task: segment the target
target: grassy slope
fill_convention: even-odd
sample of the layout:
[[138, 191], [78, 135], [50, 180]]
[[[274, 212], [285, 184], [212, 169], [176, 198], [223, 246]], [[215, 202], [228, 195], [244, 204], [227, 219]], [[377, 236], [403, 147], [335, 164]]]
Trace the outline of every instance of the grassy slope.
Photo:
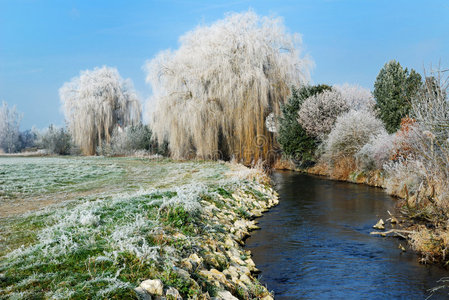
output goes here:
[[[230, 260], [227, 256], [215, 266], [207, 264], [207, 259], [190, 272], [192, 277], [185, 278], [174, 272], [184, 259], [195, 253], [204, 254], [203, 240], [218, 240], [227, 238], [228, 231], [214, 215], [218, 213], [229, 215], [232, 222], [252, 216], [249, 212], [258, 202], [262, 203], [273, 195], [263, 174], [239, 166], [221, 163], [154, 161], [126, 158], [0, 158], [0, 204], [14, 213], [10, 216], [0, 218], [0, 256], [0, 297], [15, 298], [130, 298], [135, 297], [134, 289], [143, 279], [160, 278], [166, 286], [174, 286], [186, 297], [212, 295], [221, 287], [200, 274], [211, 267], [223, 271], [230, 266]], [[266, 294], [266, 289], [259, 286], [256, 280], [248, 284], [235, 285], [226, 281], [222, 286], [241, 298]], [[40, 205], [58, 203], [41, 210], [24, 214], [16, 206], [33, 209], [36, 202]], [[244, 197], [254, 201], [243, 201]]]

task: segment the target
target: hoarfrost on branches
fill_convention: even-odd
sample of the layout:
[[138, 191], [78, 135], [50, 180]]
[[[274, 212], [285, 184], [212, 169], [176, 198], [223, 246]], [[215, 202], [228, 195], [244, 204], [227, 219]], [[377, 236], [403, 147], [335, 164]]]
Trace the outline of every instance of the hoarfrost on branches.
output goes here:
[[383, 165], [389, 161], [392, 156], [394, 152], [394, 148], [395, 134], [389, 134], [386, 132], [382, 133], [377, 135], [372, 136], [367, 144], [365, 144], [355, 156], [358, 166], [363, 170], [367, 171], [376, 169], [381, 170], [383, 169]]
[[347, 111], [349, 108], [347, 103], [340, 92], [336, 90], [332, 90], [330, 91], [325, 91], [307, 98], [303, 103], [298, 113], [298, 121], [307, 133], [312, 136], [320, 138], [322, 141], [329, 134], [338, 116]]
[[325, 148], [326, 154], [330, 156], [341, 155], [351, 156], [356, 154], [366, 143], [368, 143], [372, 136], [384, 135], [386, 131], [381, 120], [377, 119], [372, 112], [352, 110], [338, 117], [335, 123], [335, 127], [332, 130], [325, 144]]
[[386, 180], [385, 180], [387, 192], [391, 194], [405, 196], [404, 189], [406, 189], [407, 193], [412, 195], [418, 192], [425, 183], [426, 179], [427, 172], [425, 166], [421, 161], [410, 158], [406, 159], [402, 158], [396, 161], [391, 161], [387, 162], [384, 166], [386, 173]]
[[308, 81], [311, 62], [306, 58], [300, 58], [301, 36], [288, 34], [280, 18], [261, 17], [250, 11], [245, 13], [233, 14], [209, 26], [200, 26], [180, 38], [180, 47], [175, 51], [163, 51], [154, 59], [146, 63], [147, 81], [151, 86], [154, 94], [152, 98], [155, 104], [146, 106], [155, 110], [149, 118], [156, 138], [161, 143], [168, 141], [172, 156], [176, 158], [190, 157], [209, 158], [235, 158], [246, 163], [265, 158], [275, 143], [273, 135], [265, 126], [266, 117], [271, 113], [279, 115], [279, 107], [290, 93], [290, 87], [302, 85]]
[[350, 109], [359, 110], [373, 110], [375, 105], [375, 101], [373, 95], [369, 90], [362, 87], [358, 85], [353, 85], [346, 83], [342, 85], [334, 85], [332, 88], [340, 92], [343, 98], [347, 103]]
[[141, 115], [141, 106], [130, 80], [122, 80], [116, 68], [104, 67], [91, 70], [82, 71], [79, 76], [64, 84], [59, 91], [63, 109], [69, 129], [76, 144], [80, 146], [84, 154], [91, 155], [95, 154], [96, 147], [104, 140], [109, 143], [113, 129], [117, 126], [125, 126], [139, 124]]
[[133, 126], [128, 126], [124, 128], [118, 127], [114, 129], [109, 143], [103, 142], [101, 146], [97, 147], [97, 154], [109, 156], [120, 155], [129, 155], [148, 154], [152, 144], [151, 139], [151, 131], [147, 125], [140, 124]]
[[433, 76], [426, 78], [424, 88], [416, 96], [412, 98], [411, 105], [412, 116], [423, 128], [423, 129], [433, 133], [440, 142], [445, 142], [449, 137], [449, 101], [448, 97], [449, 77], [438, 71], [435, 71]]

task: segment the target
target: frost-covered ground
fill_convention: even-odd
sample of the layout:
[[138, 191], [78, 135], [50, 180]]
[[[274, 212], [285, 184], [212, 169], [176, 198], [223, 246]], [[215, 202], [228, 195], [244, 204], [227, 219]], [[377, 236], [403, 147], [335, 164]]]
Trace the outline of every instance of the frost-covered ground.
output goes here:
[[[234, 219], [247, 217], [252, 202], [237, 201], [234, 193], [242, 193], [257, 201], [266, 201], [272, 194], [264, 176], [258, 171], [235, 165], [211, 162], [174, 162], [167, 160], [154, 161], [134, 158], [68, 157], [20, 158], [0, 158], [0, 261], [0, 297], [15, 298], [51, 298], [55, 299], [86, 298], [135, 297], [134, 289], [143, 280], [150, 278], [159, 278], [169, 286], [175, 286], [185, 296], [213, 294], [215, 288], [199, 275], [191, 281], [182, 280], [173, 272], [173, 268], [182, 258], [201, 251], [201, 240], [226, 231], [221, 226], [205, 215], [204, 207], [219, 207]], [[249, 287], [245, 294], [256, 295]], [[183, 236], [173, 240], [172, 236]]]
[[[193, 178], [189, 172], [201, 172], [195, 175], [195, 179], [206, 180], [208, 176], [212, 176], [216, 166], [211, 170], [211, 164], [205, 164], [195, 171], [193, 162], [180, 165], [169, 164], [167, 160], [157, 162], [141, 159], [127, 158], [73, 157], [0, 157], [0, 213], [0, 217], [6, 217], [36, 209], [39, 209], [46, 205], [74, 199], [95, 193], [107, 194], [138, 190], [138, 189], [151, 187], [158, 188], [171, 185], [175, 183], [184, 184]], [[190, 170], [184, 173], [183, 170]]]

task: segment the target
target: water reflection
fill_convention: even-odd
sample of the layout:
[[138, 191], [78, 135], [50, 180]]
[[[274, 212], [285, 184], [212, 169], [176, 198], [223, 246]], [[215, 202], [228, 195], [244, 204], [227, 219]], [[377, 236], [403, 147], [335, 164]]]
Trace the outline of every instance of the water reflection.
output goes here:
[[[258, 220], [262, 230], [254, 232], [247, 242], [247, 248], [253, 252], [253, 259], [261, 272], [261, 281], [274, 291], [276, 299], [393, 299], [425, 299], [428, 295], [427, 290], [435, 286], [438, 279], [449, 275], [447, 271], [434, 267], [423, 266], [417, 263], [417, 257], [410, 252], [403, 253], [398, 248], [399, 240], [369, 236], [370, 228], [380, 218], [388, 218], [387, 210], [394, 211], [394, 201], [380, 189], [365, 186], [333, 181], [291, 172], [275, 172], [273, 178], [280, 195], [280, 204]], [[448, 299], [446, 292], [441, 292], [430, 299]]]

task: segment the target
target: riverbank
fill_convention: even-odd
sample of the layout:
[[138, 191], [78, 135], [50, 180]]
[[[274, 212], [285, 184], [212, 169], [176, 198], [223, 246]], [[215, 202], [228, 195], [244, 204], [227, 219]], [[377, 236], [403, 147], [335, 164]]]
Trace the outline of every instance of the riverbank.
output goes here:
[[[21, 205], [43, 198], [51, 198], [57, 202], [44, 209], [1, 218], [1, 230], [0, 297], [13, 298], [135, 298], [165, 297], [169, 299], [187, 298], [208, 299], [215, 297], [222, 299], [245, 299], [252, 298], [271, 299], [270, 293], [253, 275], [257, 270], [250, 253], [241, 247], [251, 230], [257, 229], [255, 218], [278, 203], [277, 194], [270, 186], [268, 176], [260, 170], [247, 168], [237, 164], [209, 162], [175, 162], [168, 160], [153, 161], [133, 158], [81, 158], [3, 158], [0, 175], [5, 187], [0, 196], [0, 204]], [[20, 183], [19, 178], [27, 178], [26, 185]]]
[[[388, 234], [380, 234], [384, 236], [387, 235], [398, 236], [406, 239], [409, 247], [419, 255], [419, 261], [422, 263], [432, 263], [447, 267], [448, 258], [446, 254], [449, 248], [449, 229], [447, 226], [447, 218], [444, 213], [435, 213], [430, 200], [435, 191], [424, 186], [413, 193], [409, 192], [406, 187], [389, 185], [381, 170], [375, 170], [367, 172], [358, 171], [353, 160], [349, 159], [346, 162], [344, 159], [331, 168], [327, 163], [321, 162], [310, 168], [302, 169], [297, 169], [292, 161], [280, 161], [274, 166], [280, 169], [291, 170], [309, 174], [323, 176], [332, 180], [337, 180], [359, 184], [363, 184], [384, 189], [386, 193], [397, 198], [396, 209], [396, 215], [385, 221], [386, 225], [386, 230], [376, 229]], [[403, 230], [403, 232], [396, 231], [396, 229]]]
[[[438, 280], [449, 275], [447, 271], [436, 266], [424, 265], [418, 263], [416, 254], [411, 251], [402, 252], [398, 247], [399, 243], [405, 246], [404, 241], [390, 238], [376, 238], [370, 235], [373, 225], [381, 218], [388, 218], [387, 211], [394, 212], [394, 200], [381, 189], [370, 187], [366, 185], [343, 182], [298, 172], [282, 171], [275, 171], [270, 175], [281, 200], [278, 205], [258, 219], [261, 229], [255, 232], [247, 239], [245, 248], [252, 252], [254, 261], [261, 272], [260, 280], [272, 290], [276, 299], [420, 299], [425, 299], [431, 294], [429, 290], [439, 285]], [[447, 299], [447, 290], [441, 290], [429, 299]]]

